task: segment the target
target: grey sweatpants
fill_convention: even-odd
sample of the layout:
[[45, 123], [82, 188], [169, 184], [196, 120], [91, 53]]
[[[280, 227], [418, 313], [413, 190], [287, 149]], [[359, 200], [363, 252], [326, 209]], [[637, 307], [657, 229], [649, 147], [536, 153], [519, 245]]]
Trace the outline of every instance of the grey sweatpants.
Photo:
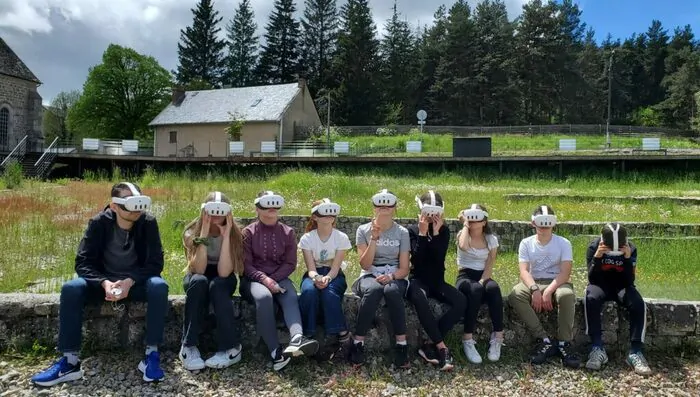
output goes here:
[[284, 293], [278, 293], [273, 295], [266, 286], [250, 279], [246, 277], [241, 277], [240, 292], [243, 297], [256, 305], [256, 322], [257, 332], [262, 338], [271, 354], [279, 345], [276, 323], [274, 301], [280, 306], [283, 312], [285, 323], [289, 330], [291, 336], [302, 334], [302, 322], [298, 303], [297, 292], [291, 280], [285, 278], [277, 283], [287, 291]]

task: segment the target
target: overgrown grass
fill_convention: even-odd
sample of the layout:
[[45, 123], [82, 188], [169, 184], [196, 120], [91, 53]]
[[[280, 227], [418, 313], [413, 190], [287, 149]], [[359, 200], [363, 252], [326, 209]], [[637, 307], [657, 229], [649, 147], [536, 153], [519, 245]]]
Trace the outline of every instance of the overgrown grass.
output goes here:
[[[700, 196], [700, 182], [697, 174], [675, 177], [671, 174], [645, 175], [630, 173], [619, 179], [602, 176], [579, 176], [559, 181], [531, 175], [511, 176], [465, 170], [438, 173], [403, 167], [399, 169], [367, 170], [334, 170], [318, 172], [301, 169], [284, 171], [271, 169], [220, 175], [213, 172], [203, 175], [191, 172], [158, 174], [149, 171], [138, 179], [146, 193], [154, 198], [153, 212], [158, 219], [166, 255], [164, 275], [175, 294], [182, 293], [181, 284], [185, 262], [180, 239], [184, 223], [197, 215], [200, 201], [210, 190], [220, 190], [232, 197], [235, 216], [253, 216], [252, 200], [261, 189], [272, 189], [284, 195], [287, 202], [284, 214], [308, 214], [311, 200], [322, 197], [331, 197], [342, 205], [345, 215], [367, 216], [371, 214], [370, 196], [381, 187], [391, 188], [401, 199], [398, 211], [399, 217], [412, 217], [415, 213], [413, 196], [433, 187], [445, 197], [448, 217], [453, 218], [459, 210], [474, 202], [486, 204], [493, 220], [526, 220], [538, 201], [504, 199], [502, 195], [512, 193], [556, 193], [577, 196]], [[72, 277], [75, 251], [88, 219], [105, 206], [111, 182], [94, 175], [95, 180], [86, 182], [62, 180], [52, 184], [32, 182], [19, 191], [0, 193], [0, 246], [0, 291], [36, 290], [42, 292], [58, 291], [62, 280]], [[700, 266], [693, 256], [700, 250], [700, 240], [644, 238], [635, 241], [639, 248], [638, 284], [645, 296], [699, 301]], [[561, 221], [600, 221], [604, 220], [697, 223], [700, 218], [700, 207], [669, 202], [637, 202], [633, 200], [580, 200], [557, 197], [547, 202], [555, 208]], [[517, 281], [517, 259], [514, 253], [503, 252], [497, 259], [495, 276], [506, 294]], [[590, 236], [566, 236], [573, 241], [575, 260], [574, 282], [579, 296], [585, 286], [585, 252]], [[352, 281], [359, 273], [356, 252], [350, 252], [348, 276]], [[455, 278], [455, 251], [452, 247], [448, 255], [448, 281]], [[303, 271], [299, 269], [293, 278], [297, 284]], [[29, 288], [35, 281], [52, 280], [39, 285]]]

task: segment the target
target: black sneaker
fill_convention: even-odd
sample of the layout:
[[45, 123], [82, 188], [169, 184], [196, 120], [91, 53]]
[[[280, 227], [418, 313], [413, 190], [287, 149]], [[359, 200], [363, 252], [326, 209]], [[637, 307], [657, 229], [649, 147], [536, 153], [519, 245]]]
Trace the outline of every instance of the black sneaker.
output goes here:
[[540, 340], [536, 346], [530, 358], [530, 362], [537, 365], [545, 363], [549, 358], [559, 355], [559, 351], [555, 345], [550, 342], [545, 342]]
[[427, 362], [431, 364], [437, 365], [439, 364], [438, 353], [435, 347], [432, 343], [425, 342], [418, 350], [418, 355], [424, 359]]
[[348, 340], [341, 342], [337, 344], [328, 361], [338, 364], [343, 362], [349, 360], [349, 356], [351, 351], [352, 346], [352, 339], [348, 339]]
[[275, 371], [279, 371], [283, 369], [290, 361], [291, 357], [283, 354], [281, 348], [277, 348], [276, 351], [275, 358], [273, 359], [272, 366]]
[[399, 344], [396, 344], [394, 350], [394, 363], [395, 367], [400, 368], [410, 368], [410, 363], [408, 355], [409, 347], [407, 344], [403, 345]]
[[581, 360], [578, 355], [574, 353], [570, 343], [565, 341], [564, 345], [558, 345], [558, 353], [562, 360], [562, 364], [566, 367], [578, 369], [581, 364]]
[[438, 366], [441, 371], [451, 371], [454, 367], [452, 358], [451, 354], [447, 348], [443, 348], [438, 350], [438, 362], [439, 360]]
[[287, 347], [285, 348], [283, 353], [294, 357], [302, 355], [312, 356], [318, 352], [319, 348], [319, 344], [316, 340], [308, 338], [304, 336], [300, 335], [295, 335], [292, 339]]
[[363, 342], [355, 343], [351, 340], [351, 345], [349, 350], [348, 361], [352, 364], [356, 365], [360, 365], [364, 364], [365, 360], [364, 344]]

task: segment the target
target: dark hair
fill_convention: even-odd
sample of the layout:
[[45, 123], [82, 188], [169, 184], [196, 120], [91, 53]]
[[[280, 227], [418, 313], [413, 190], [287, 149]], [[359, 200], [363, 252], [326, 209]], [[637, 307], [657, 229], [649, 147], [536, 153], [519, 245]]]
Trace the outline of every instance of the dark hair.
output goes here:
[[[113, 185], [111, 191], [111, 197], [121, 197], [121, 196], [125, 191], [131, 193], [132, 195], [134, 194], [126, 183], [122, 182], [120, 182]], [[132, 183], [132, 184], [142, 195], [141, 189], [136, 183]]]
[[258, 198], [263, 196], [267, 194], [270, 190], [263, 190], [261, 191], [257, 194], [257, 196]]
[[[482, 232], [484, 235], [493, 234], [493, 233], [488, 222], [488, 217], [484, 217], [485, 224]], [[488, 212], [487, 208], [484, 205], [480, 204], [476, 204], [476, 206], [480, 209], [485, 212]], [[463, 224], [465, 220], [463, 215], [461, 211], [460, 212], [458, 218], [459, 222]]]
[[[420, 196], [420, 201], [424, 204], [430, 204], [431, 200], [431, 197], [429, 192], [427, 192]], [[433, 190], [435, 197], [435, 205], [441, 206], [443, 205], [443, 201], [441, 196], [438, 192], [434, 191]]]
[[549, 205], [543, 204], [534, 209], [533, 216], [541, 215], [543, 214], [542, 209], [543, 206], [546, 207], [549, 215], [555, 215], [555, 213], [553, 209]]
[[[602, 228], [601, 233], [604, 244], [608, 247], [613, 248], [613, 232], [609, 227], [608, 229], [607, 224]], [[627, 232], [624, 226], [618, 223], [608, 223], [615, 229], [619, 224], [618, 237], [619, 246], [625, 245], [627, 241]]]

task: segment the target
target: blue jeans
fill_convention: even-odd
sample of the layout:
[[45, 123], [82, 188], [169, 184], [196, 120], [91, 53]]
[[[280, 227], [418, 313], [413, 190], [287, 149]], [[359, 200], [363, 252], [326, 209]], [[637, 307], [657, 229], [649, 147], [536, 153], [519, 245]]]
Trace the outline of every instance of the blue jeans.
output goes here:
[[[105, 300], [105, 293], [102, 287], [89, 285], [85, 279], [77, 278], [63, 284], [60, 297], [58, 351], [63, 352], [79, 352], [81, 346], [82, 332], [82, 320], [84, 308], [87, 304], [102, 304]], [[151, 277], [143, 283], [134, 284], [130, 290], [126, 301], [136, 301], [147, 302], [146, 329], [146, 336], [145, 343], [149, 346], [158, 346], [162, 341], [168, 302], [168, 284], [160, 277]]]
[[[319, 302], [322, 308], [325, 322], [324, 327], [327, 334], [338, 334], [347, 330], [347, 327], [343, 310], [342, 305], [344, 294], [347, 288], [346, 280], [344, 275], [341, 270], [336, 277], [323, 289], [318, 289], [311, 278], [305, 276], [301, 283], [301, 294], [299, 299], [299, 303], [304, 331], [304, 335], [309, 336], [314, 336], [316, 331], [317, 317], [319, 306]], [[326, 275], [332, 270], [328, 267], [318, 267], [317, 272], [321, 275]]]

